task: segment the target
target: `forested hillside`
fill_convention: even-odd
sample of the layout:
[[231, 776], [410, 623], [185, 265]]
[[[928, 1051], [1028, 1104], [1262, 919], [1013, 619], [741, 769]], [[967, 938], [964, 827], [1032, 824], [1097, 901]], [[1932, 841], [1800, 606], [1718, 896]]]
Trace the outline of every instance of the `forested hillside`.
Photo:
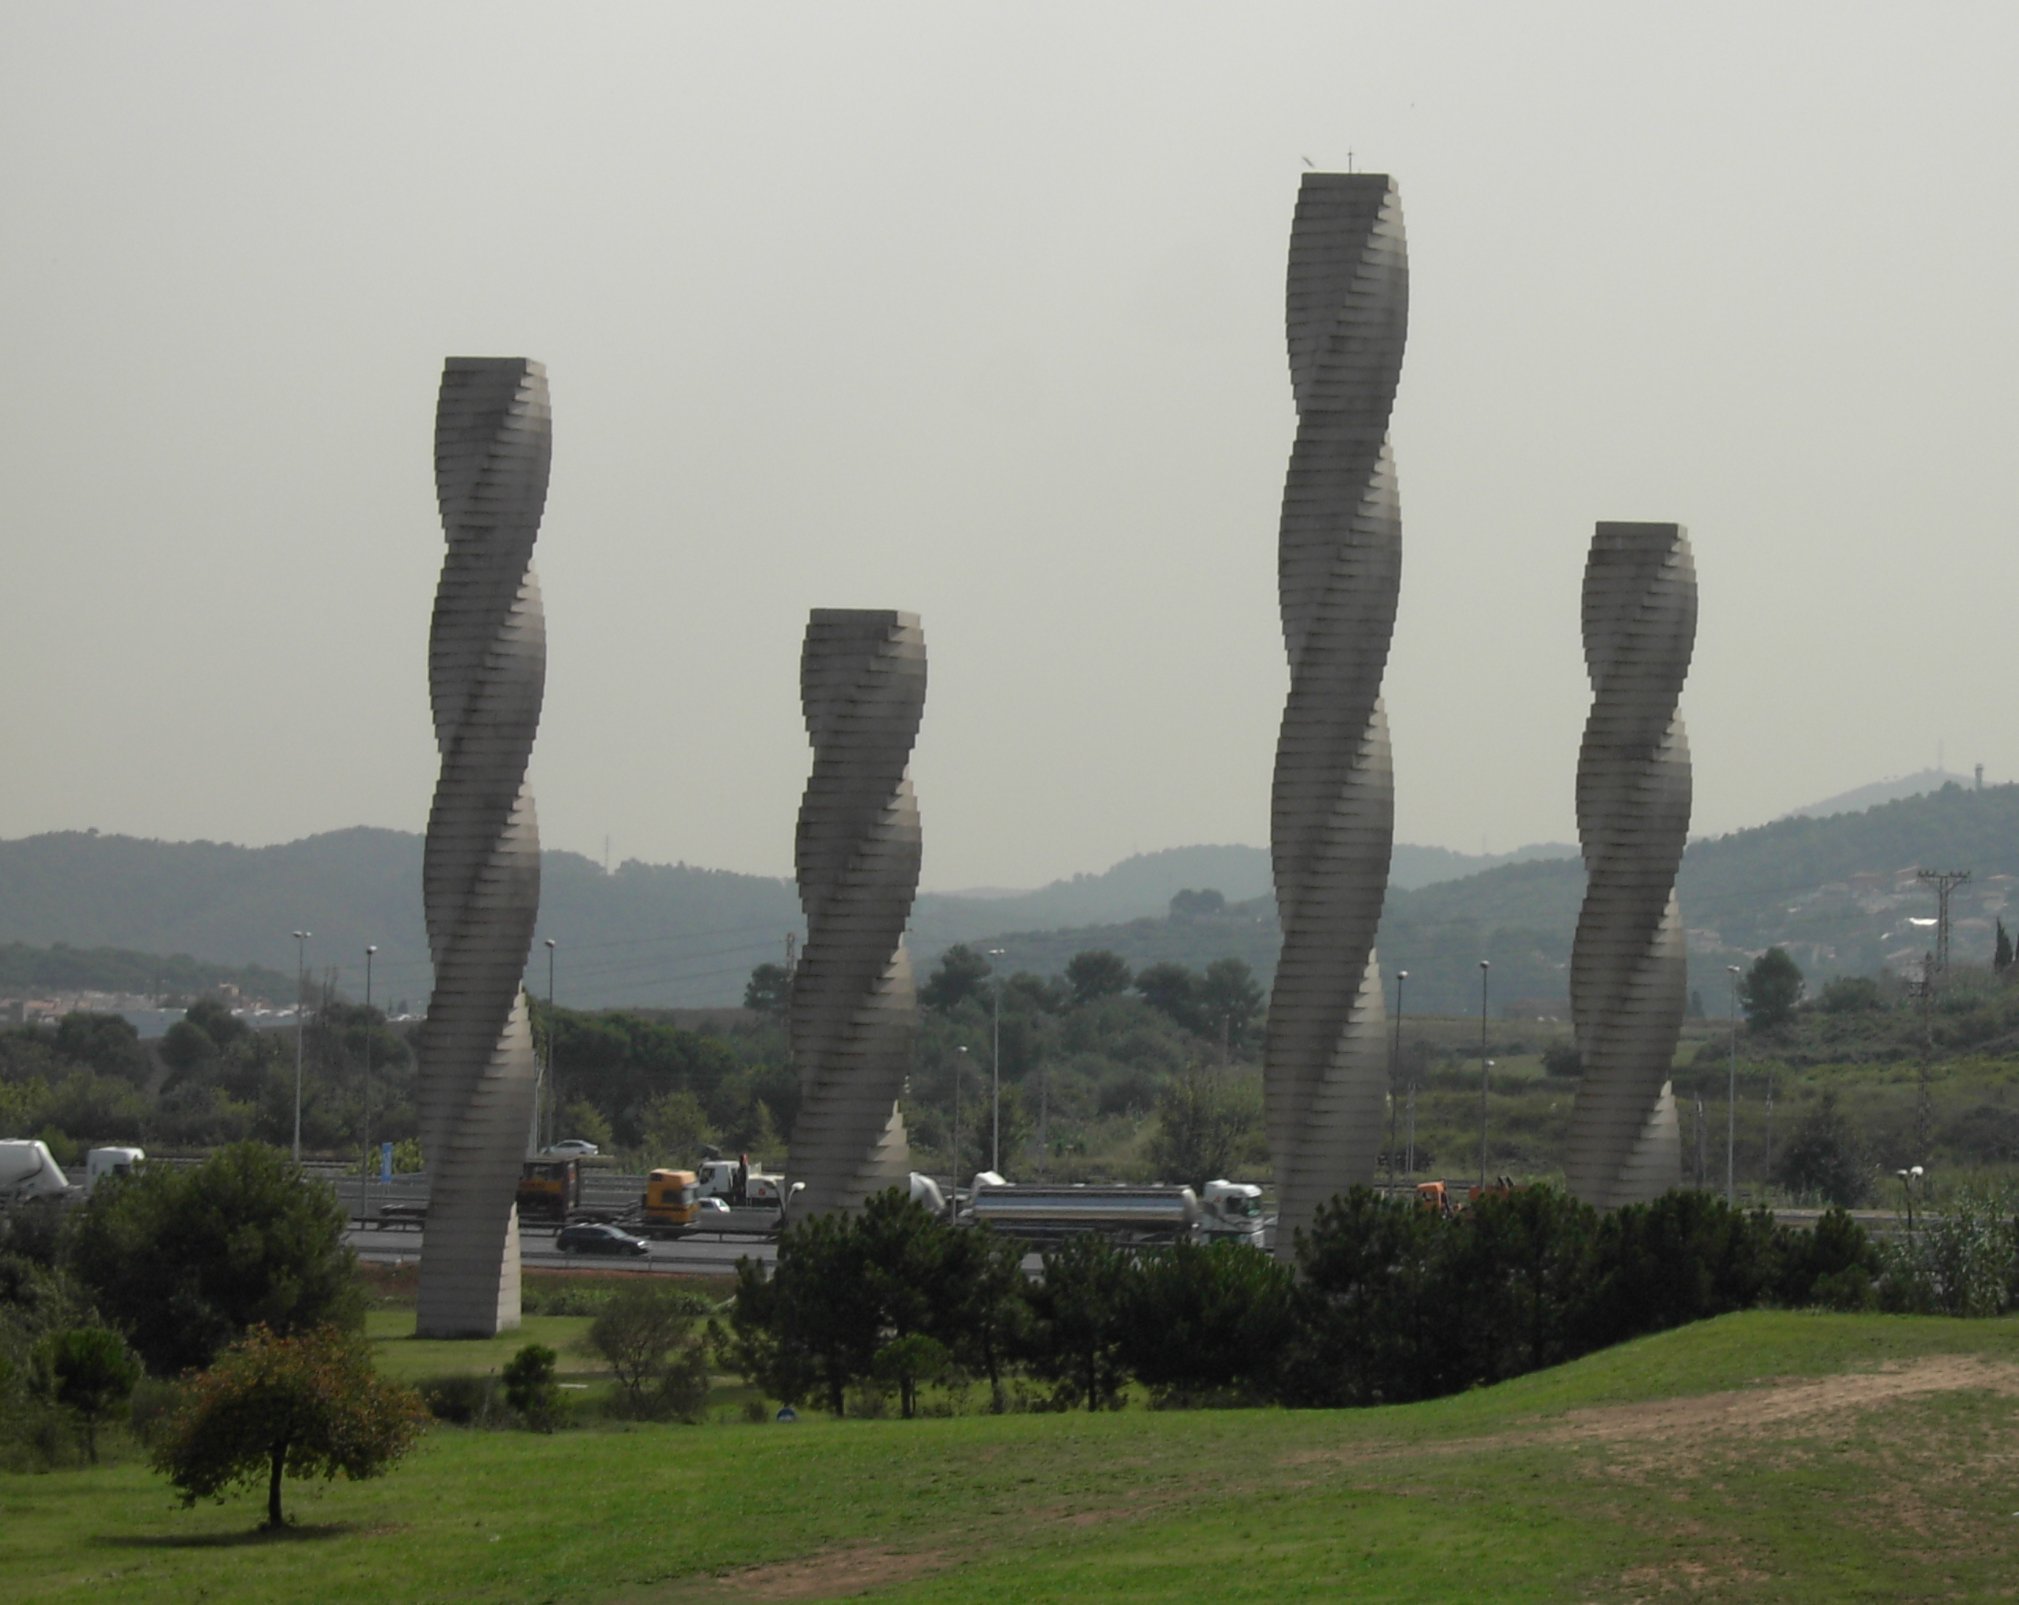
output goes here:
[[[390, 1006], [424, 1000], [430, 974], [419, 900], [422, 842], [416, 835], [358, 828], [264, 849], [65, 833], [0, 844], [0, 942], [121, 948], [294, 973], [297, 929], [314, 932], [305, 954], [311, 972], [358, 996], [366, 943], [377, 944], [376, 997]], [[1690, 846], [1679, 886], [1696, 987], [1710, 1012], [1722, 1012], [1726, 965], [1775, 944], [1787, 946], [1814, 980], [1912, 963], [1932, 942], [1933, 893], [1914, 879], [1916, 868], [1972, 871], [1952, 904], [1956, 956], [1988, 963], [1993, 930], [2019, 873], [2019, 787], [1949, 788], [1848, 815], [1792, 818]], [[548, 852], [530, 984], [544, 995], [548, 938], [553, 938], [557, 996], [577, 1006], [704, 1006], [735, 1003], [755, 966], [783, 959], [786, 937], [802, 929], [797, 897], [789, 880], [628, 861], [611, 874], [580, 854]], [[1265, 852], [1225, 845], [1154, 852], [1026, 894], [974, 896], [921, 895], [915, 906], [910, 945], [923, 966], [955, 942], [1006, 949], [1010, 968], [1055, 975], [1080, 950], [1110, 948], [1135, 965], [1240, 957], [1267, 984], [1279, 945]], [[1401, 846], [1379, 941], [1385, 975], [1408, 968], [1410, 1009], [1455, 1012], [1479, 1007], [1478, 960], [1491, 959], [1491, 1006], [1560, 1011], [1584, 876], [1578, 859], [1533, 859], [1412, 888], [1399, 871], [1435, 872], [1438, 851]]]
[[[257, 850], [209, 842], [171, 843], [71, 831], [0, 843], [0, 941], [186, 955], [231, 966], [252, 962], [291, 977], [301, 956], [315, 975], [359, 995], [365, 945], [375, 945], [375, 995], [384, 1002], [420, 1006], [430, 973], [420, 895], [423, 839], [412, 834], [359, 827]], [[785, 938], [803, 925], [795, 889], [788, 880], [628, 860], [610, 874], [583, 855], [549, 850], [544, 856], [540, 928], [528, 974], [537, 992], [546, 989], [545, 938], [556, 939], [556, 985], [561, 995], [583, 1006], [703, 1006], [736, 1002], [753, 967], [783, 956]], [[1031, 892], [964, 896], [924, 893], [914, 906], [911, 945], [922, 958], [1003, 929], [1048, 929], [1164, 915], [1174, 894], [1210, 886], [1233, 898], [1264, 896], [1270, 884], [1267, 852], [1249, 846], [1198, 846], [1137, 855], [1100, 874], [1083, 874]], [[1420, 878], [1457, 872], [1482, 861], [1436, 848], [1397, 847], [1398, 870]], [[1273, 970], [1274, 937], [1250, 961]], [[312, 934], [302, 955], [291, 933], [306, 929]]]

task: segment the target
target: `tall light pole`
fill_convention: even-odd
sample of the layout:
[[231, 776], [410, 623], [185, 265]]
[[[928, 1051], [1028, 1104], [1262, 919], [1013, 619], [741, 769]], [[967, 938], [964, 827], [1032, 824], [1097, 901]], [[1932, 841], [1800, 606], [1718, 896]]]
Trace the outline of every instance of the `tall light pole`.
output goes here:
[[[546, 1067], [548, 1115], [548, 1143], [558, 1139], [558, 1118], [559, 1108], [558, 1087], [554, 1070], [554, 1049], [556, 1029], [555, 1004], [555, 952], [558, 944], [555, 939], [544, 939], [549, 963], [547, 998]], [[538, 1113], [536, 1108], [536, 1127]]]
[[298, 930], [292, 933], [298, 944], [297, 1030], [297, 1043], [292, 1153], [295, 1160], [299, 1164], [301, 1153], [301, 1119], [304, 1053], [305, 983], [305, 943], [313, 934], [306, 930]]
[[1488, 987], [1491, 961], [1481, 959], [1478, 966], [1481, 980], [1480, 1028], [1481, 1098], [1481, 1115], [1479, 1161], [1479, 1186], [1482, 1192], [1486, 1184], [1488, 1131], [1488, 1096], [1491, 1062], [1487, 1057]]
[[[992, 1022], [992, 1060], [991, 1081], [992, 1103], [991, 1171], [1000, 1174], [1000, 1010], [1002, 994], [1002, 980], [1000, 972], [992, 965], [995, 975], [994, 1004]], [[1005, 956], [1005, 949], [987, 949], [990, 959], [999, 959]]]
[[969, 1048], [961, 1044], [956, 1051], [957, 1055], [954, 1070], [953, 1155], [953, 1183], [956, 1212], [959, 1183], [958, 1174], [962, 1162], [959, 1148], [961, 1125], [961, 1091], [968, 1060]]
[[1730, 1013], [1730, 1042], [1728, 1076], [1728, 1140], [1726, 1202], [1729, 1209], [1735, 1200], [1735, 1112], [1736, 1090], [1736, 1046], [1739, 1006], [1738, 994], [1740, 967], [1736, 965], [1727, 965], [1731, 990]]
[[369, 1216], [367, 1207], [373, 1161], [371, 1138], [371, 1106], [372, 1028], [370, 1019], [372, 992], [373, 961], [377, 946], [368, 944], [365, 948], [366, 974], [365, 997], [365, 1050], [363, 1084], [363, 1130], [364, 1168], [360, 1196], [360, 1225]]
[[1391, 1191], [1394, 1178], [1399, 1104], [1398, 1077], [1404, 989], [1408, 974], [1406, 970], [1397, 970], [1396, 1013], [1391, 1053], [1389, 1094], [1390, 1126], [1387, 1152], [1389, 1180]]

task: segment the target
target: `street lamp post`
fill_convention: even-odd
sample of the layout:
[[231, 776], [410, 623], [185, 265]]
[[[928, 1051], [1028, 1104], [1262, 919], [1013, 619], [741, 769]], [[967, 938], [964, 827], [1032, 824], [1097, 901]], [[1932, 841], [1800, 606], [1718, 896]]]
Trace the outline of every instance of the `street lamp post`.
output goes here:
[[294, 1160], [299, 1163], [301, 1155], [301, 1120], [304, 1053], [305, 977], [305, 943], [313, 934], [306, 930], [298, 930], [292, 933], [298, 944], [297, 1041], [292, 1152]]
[[[559, 1109], [558, 1086], [554, 1069], [554, 1045], [556, 1032], [554, 972], [556, 939], [544, 939], [549, 965], [547, 1001], [546, 1064], [545, 1082], [548, 1109], [547, 1138], [549, 1145], [558, 1138], [558, 1117]], [[539, 1113], [536, 1108], [536, 1127]]]
[[[996, 969], [992, 1023], [992, 1055], [991, 1086], [992, 1108], [991, 1171], [1000, 1175], [1000, 1010], [1002, 994], [1002, 979], [1000, 971]], [[988, 949], [990, 959], [1000, 959], [1006, 954], [1004, 949]]]
[[1487, 1057], [1488, 990], [1491, 961], [1481, 960], [1478, 965], [1481, 981], [1480, 1027], [1481, 1109], [1479, 1163], [1479, 1185], [1482, 1191], [1486, 1184], [1488, 1133], [1488, 1096], [1491, 1062]]
[[1731, 989], [1730, 1020], [1730, 1041], [1728, 1075], [1728, 1140], [1726, 1202], [1729, 1209], [1735, 1200], [1735, 1114], [1736, 1092], [1736, 1046], [1738, 1022], [1738, 993], [1740, 970], [1738, 965], [1727, 965]]
[[1405, 970], [1397, 970], [1396, 1013], [1391, 1052], [1389, 1098], [1390, 1126], [1387, 1153], [1387, 1166], [1391, 1191], [1394, 1181], [1399, 1099], [1398, 1092], [1399, 1056], [1403, 1011], [1404, 987], [1409, 973]]
[[969, 1048], [961, 1044], [956, 1050], [957, 1055], [954, 1070], [954, 1104], [953, 1121], [952, 1162], [953, 1199], [956, 1211], [959, 1185], [959, 1173], [962, 1163], [960, 1150], [961, 1114], [961, 1091], [968, 1060]]
[[363, 1131], [364, 1167], [360, 1193], [360, 1225], [364, 1224], [368, 1216], [368, 1199], [371, 1179], [373, 1155], [371, 1139], [371, 1105], [372, 1027], [370, 1019], [372, 992], [373, 960], [378, 947], [368, 944], [365, 949], [366, 971], [365, 998], [365, 1050], [363, 1080]]
[[1909, 1168], [1897, 1170], [1897, 1174], [1902, 1184], [1907, 1206], [1907, 1229], [1911, 1239], [1915, 1229], [1914, 1210], [1916, 1188], [1923, 1184], [1925, 1174], [1923, 1166], [1917, 1164]]

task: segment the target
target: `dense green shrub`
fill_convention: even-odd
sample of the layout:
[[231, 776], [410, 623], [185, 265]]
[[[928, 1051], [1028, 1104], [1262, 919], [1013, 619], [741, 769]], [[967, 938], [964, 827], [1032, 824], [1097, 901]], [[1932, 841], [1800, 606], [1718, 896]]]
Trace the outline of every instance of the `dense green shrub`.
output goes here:
[[491, 1426], [500, 1421], [497, 1380], [491, 1376], [474, 1373], [454, 1373], [426, 1379], [419, 1383], [417, 1390], [428, 1414], [436, 1420], [460, 1426]]
[[284, 1335], [331, 1323], [353, 1329], [362, 1322], [363, 1296], [355, 1274], [355, 1254], [343, 1242], [346, 1214], [329, 1188], [306, 1184], [299, 1166], [280, 1150], [247, 1142], [232, 1146], [192, 1169], [149, 1166], [98, 1190], [78, 1216], [68, 1244], [68, 1264], [107, 1318], [125, 1333], [152, 1372], [164, 1376], [207, 1365], [221, 1349], [258, 1324]]
[[1123, 1288], [1122, 1362], [1160, 1405], [1258, 1403], [1275, 1396], [1275, 1370], [1296, 1329], [1295, 1280], [1290, 1267], [1240, 1244], [1181, 1242], [1136, 1260]]
[[537, 1431], [552, 1432], [557, 1418], [558, 1394], [556, 1381], [557, 1351], [545, 1345], [531, 1343], [521, 1348], [501, 1372], [509, 1406]]
[[[817, 1397], [837, 1416], [848, 1410], [852, 1389], [859, 1403], [864, 1383], [896, 1391], [903, 1415], [916, 1413], [918, 1388], [942, 1368], [940, 1353], [967, 1374], [989, 1378], [993, 1405], [1002, 1407], [1002, 1370], [1026, 1323], [1018, 1251], [985, 1228], [954, 1227], [894, 1189], [872, 1197], [859, 1213], [810, 1215], [785, 1229], [773, 1268], [741, 1260], [729, 1332], [721, 1342], [727, 1360], [771, 1397], [790, 1404]], [[933, 1346], [909, 1342], [915, 1335], [931, 1339]]]
[[708, 1373], [702, 1324], [707, 1314], [707, 1302], [693, 1292], [643, 1279], [615, 1290], [589, 1327], [584, 1343], [608, 1363], [617, 1382], [619, 1412], [637, 1419], [697, 1419], [706, 1400]]
[[2015, 1217], [2014, 1198], [2009, 1192], [1964, 1187], [1943, 1200], [1941, 1208], [1922, 1217], [1917, 1229], [1883, 1246], [1879, 1298], [1884, 1308], [1903, 1313], [1937, 1313], [1955, 1316], [1999, 1315], [2019, 1304], [2019, 1219]]

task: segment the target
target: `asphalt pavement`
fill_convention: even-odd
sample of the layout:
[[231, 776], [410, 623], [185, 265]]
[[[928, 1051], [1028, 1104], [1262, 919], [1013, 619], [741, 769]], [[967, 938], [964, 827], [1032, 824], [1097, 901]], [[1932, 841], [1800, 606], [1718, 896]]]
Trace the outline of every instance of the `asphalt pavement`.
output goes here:
[[[767, 1240], [738, 1237], [721, 1240], [703, 1237], [652, 1241], [648, 1256], [564, 1254], [555, 1248], [555, 1234], [551, 1229], [521, 1227], [521, 1267], [546, 1270], [624, 1270], [723, 1276], [732, 1275], [738, 1258], [750, 1257], [767, 1263], [775, 1258], [775, 1245]], [[345, 1238], [364, 1260], [383, 1264], [420, 1258], [425, 1230], [372, 1227], [351, 1227]]]

